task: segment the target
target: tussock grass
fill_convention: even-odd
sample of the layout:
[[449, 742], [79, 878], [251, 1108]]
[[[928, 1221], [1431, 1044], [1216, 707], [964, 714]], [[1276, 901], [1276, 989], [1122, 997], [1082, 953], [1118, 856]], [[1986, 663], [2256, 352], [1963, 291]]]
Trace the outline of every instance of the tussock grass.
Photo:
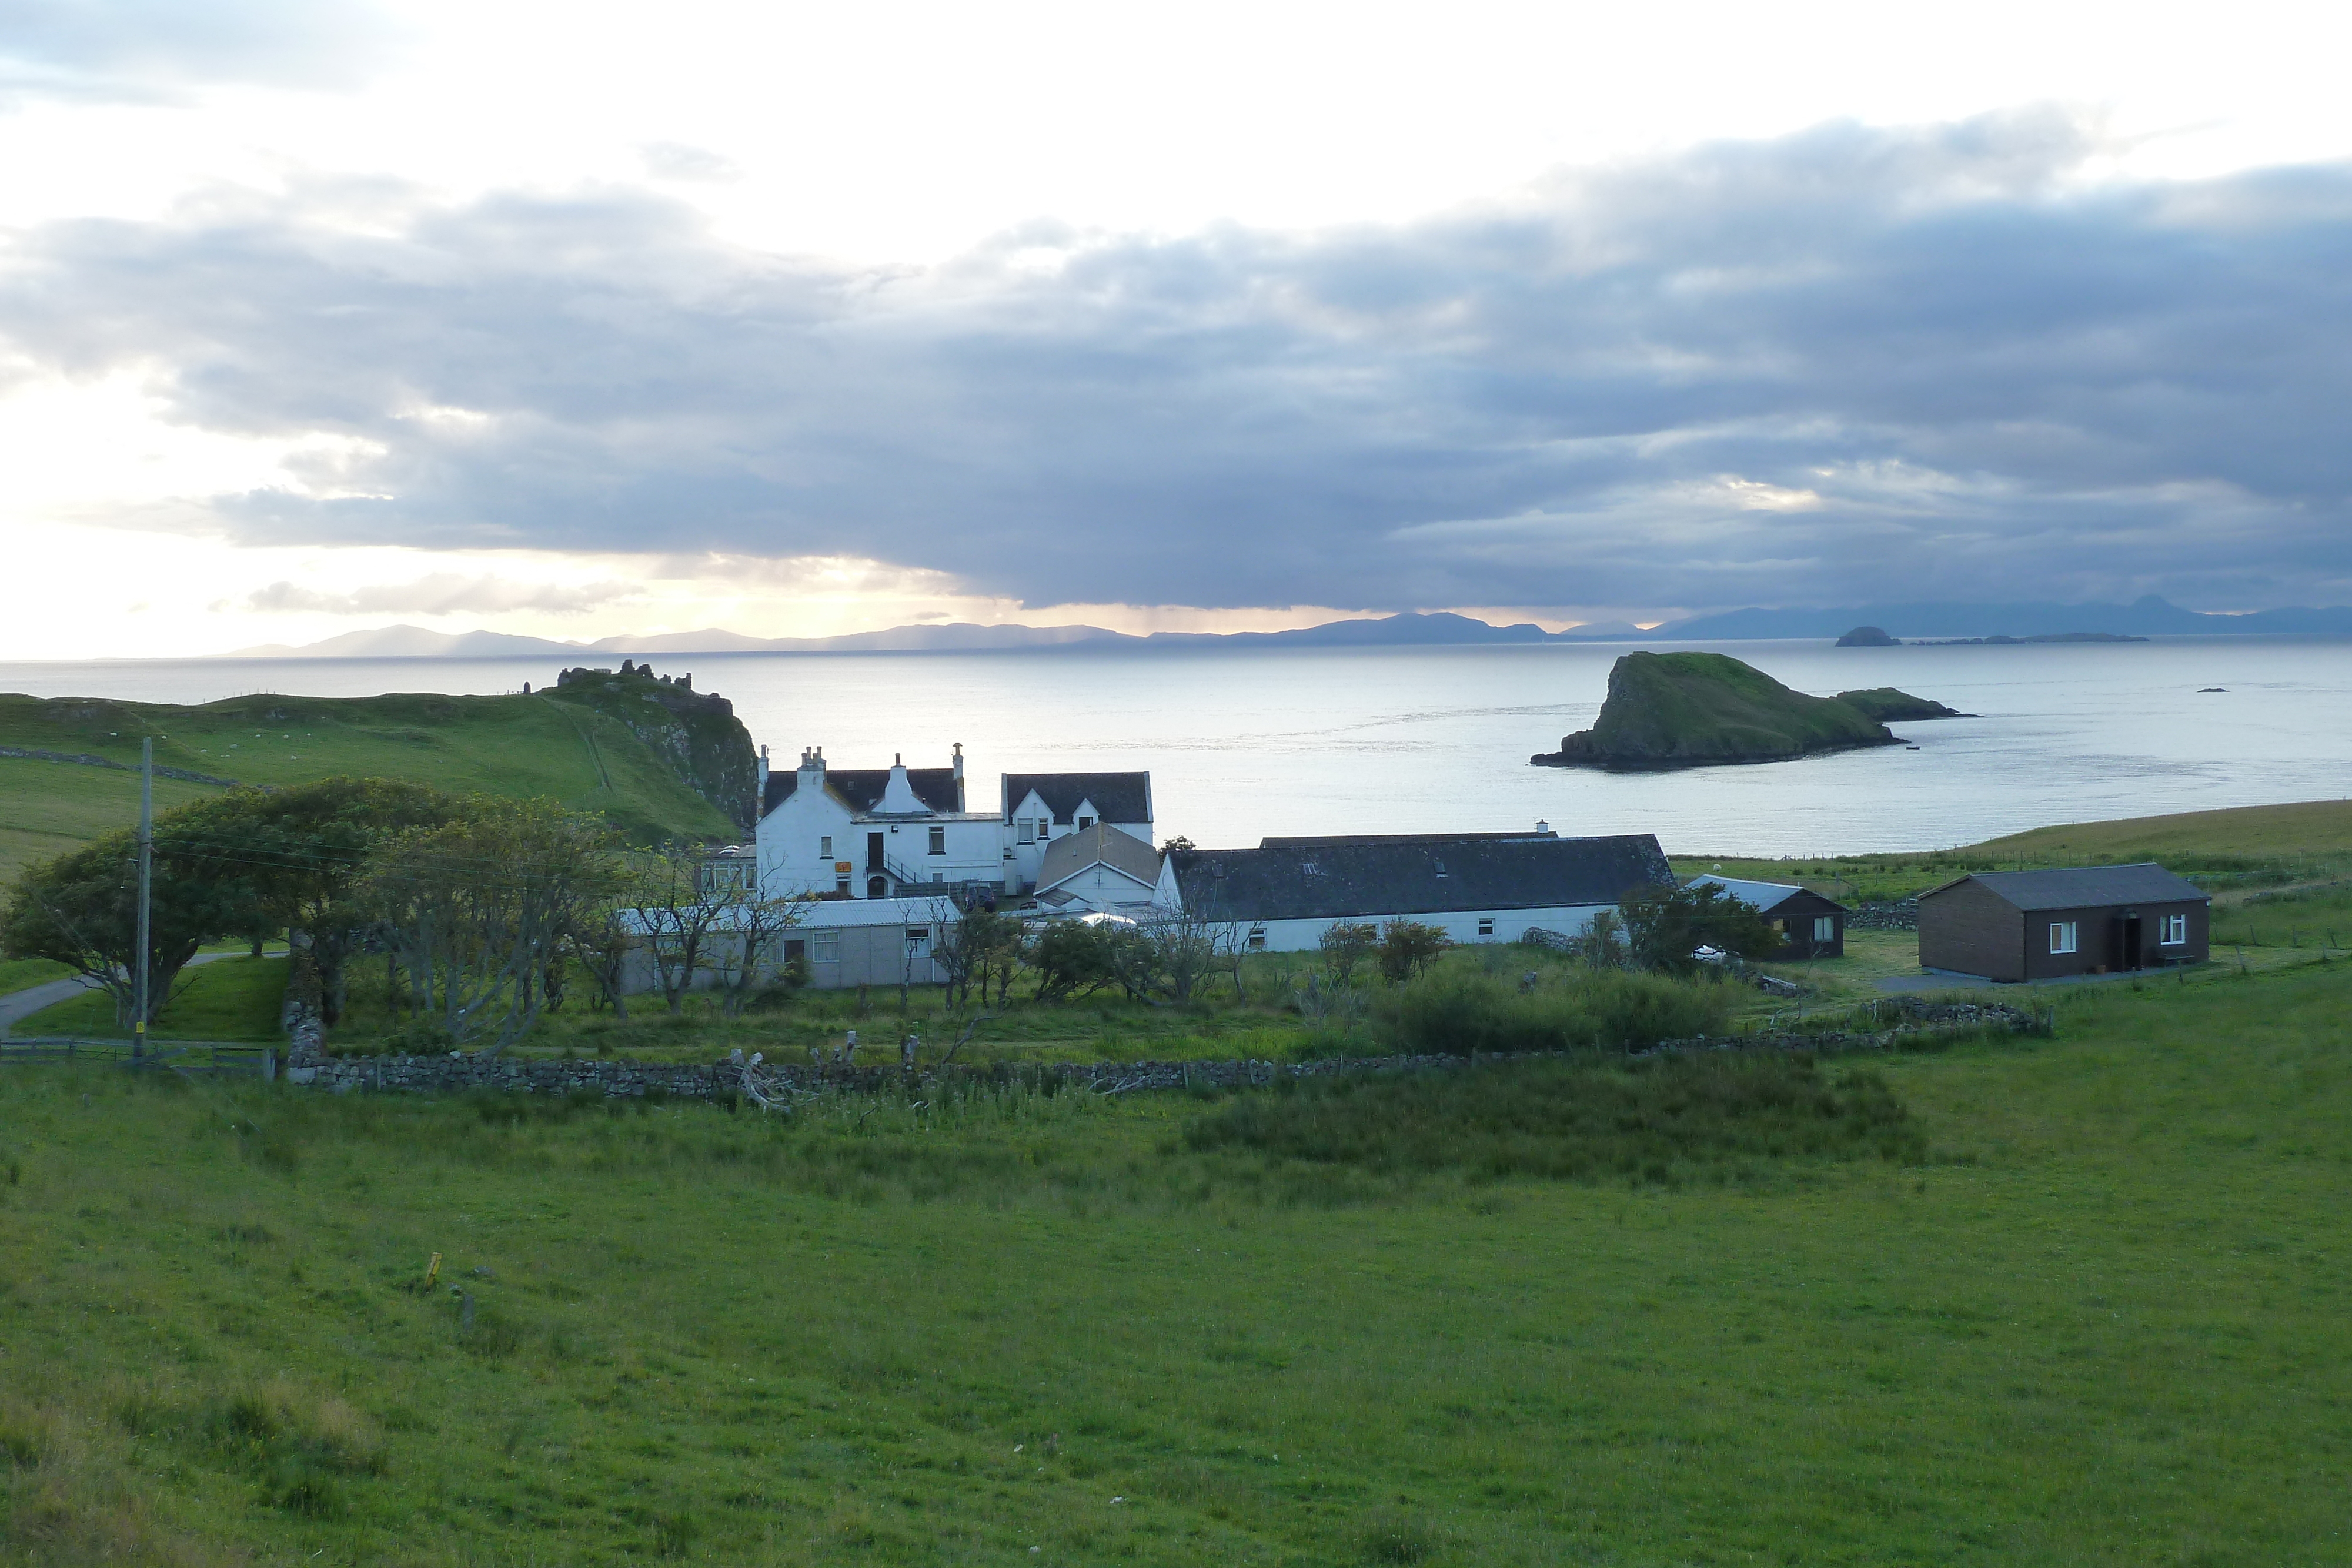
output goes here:
[[1523, 991], [1517, 981], [1463, 962], [1438, 967], [1401, 988], [1381, 994], [1379, 1003], [1381, 1044], [1408, 1054], [1454, 1054], [1539, 1051], [1597, 1048], [1645, 1049], [1665, 1040], [1723, 1032], [1738, 1000], [1725, 986], [1656, 975], [1552, 964], [1528, 967], [1539, 983]]
[[1383, 1174], [1461, 1170], [1486, 1180], [1521, 1176], [1682, 1185], [1692, 1181], [1765, 1178], [1785, 1163], [1870, 1159], [1916, 1164], [1926, 1155], [1926, 1137], [1881, 1075], [1853, 1068], [1827, 1074], [1811, 1058], [1728, 1052], [1661, 1057], [1621, 1063], [1565, 1061], [1517, 1062], [1426, 1073], [1286, 1081], [1276, 1092], [1242, 1098], [1189, 1126], [1184, 1142], [1194, 1150], [1246, 1149], [1276, 1158], [1354, 1166]]

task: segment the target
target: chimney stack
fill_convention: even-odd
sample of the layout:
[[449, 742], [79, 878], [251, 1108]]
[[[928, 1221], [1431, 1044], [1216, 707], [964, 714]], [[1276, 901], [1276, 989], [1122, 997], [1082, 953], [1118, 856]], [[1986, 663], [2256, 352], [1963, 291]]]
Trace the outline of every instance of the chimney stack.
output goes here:
[[960, 813], [968, 810], [965, 794], [965, 776], [964, 760], [961, 742], [952, 744], [952, 767], [956, 790], [956, 809]]

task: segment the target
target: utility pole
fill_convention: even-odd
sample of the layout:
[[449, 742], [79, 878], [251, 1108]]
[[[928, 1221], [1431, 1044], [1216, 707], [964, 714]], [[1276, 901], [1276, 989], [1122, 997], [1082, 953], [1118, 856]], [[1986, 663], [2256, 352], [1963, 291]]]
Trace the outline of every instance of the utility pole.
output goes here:
[[149, 1006], [152, 847], [152, 738], [142, 737], [141, 811], [138, 839], [138, 889], [134, 997], [133, 1061], [142, 1060], [146, 1038]]

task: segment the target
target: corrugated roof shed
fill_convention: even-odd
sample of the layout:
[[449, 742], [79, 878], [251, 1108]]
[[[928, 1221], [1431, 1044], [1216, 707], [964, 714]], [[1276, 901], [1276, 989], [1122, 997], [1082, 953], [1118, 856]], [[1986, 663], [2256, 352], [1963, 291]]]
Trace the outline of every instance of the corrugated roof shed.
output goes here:
[[1710, 873], [1693, 878], [1690, 886], [1705, 883], [1721, 887], [1733, 897], [1760, 912], [1768, 913], [1790, 898], [1810, 891], [1798, 884], [1782, 884], [1727, 877]]
[[1342, 919], [1378, 915], [1613, 904], [1635, 886], [1673, 883], [1673, 873], [1654, 835], [1643, 834], [1572, 839], [1541, 838], [1378, 841], [1239, 850], [1170, 852], [1168, 858], [1186, 910], [1218, 920]]
[[2210, 902], [2210, 895], [2191, 883], [2152, 862], [2136, 864], [1972, 873], [1921, 895], [1927, 899], [1968, 881], [1977, 882], [2018, 909], [2028, 911], [2154, 903]]

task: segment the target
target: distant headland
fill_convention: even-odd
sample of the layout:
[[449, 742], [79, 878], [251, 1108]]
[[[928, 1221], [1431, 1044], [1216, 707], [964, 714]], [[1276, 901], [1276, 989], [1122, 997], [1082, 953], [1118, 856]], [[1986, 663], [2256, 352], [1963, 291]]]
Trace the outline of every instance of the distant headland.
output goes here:
[[[1266, 646], [1318, 648], [1560, 643], [1666, 644], [1719, 641], [1836, 639], [1846, 645], [1893, 645], [1902, 640], [1884, 629], [1895, 627], [1908, 637], [1961, 643], [2138, 641], [2152, 636], [2259, 634], [2352, 636], [2352, 607], [2270, 610], [2242, 614], [2195, 612], [2150, 596], [2129, 605], [1934, 602], [1823, 609], [1748, 609], [1668, 620], [1645, 627], [1625, 622], [1589, 622], [1553, 632], [1528, 622], [1502, 625], [1448, 612], [1351, 618], [1277, 632], [1124, 633], [1089, 625], [921, 624], [831, 636], [761, 638], [722, 629], [609, 636], [585, 643], [484, 631], [451, 633], [403, 624], [353, 632], [308, 644], [251, 646], [226, 656], [254, 658], [518, 658], [604, 653], [661, 654], [1038, 652], [1068, 649]], [[1845, 643], [1862, 632], [1874, 632], [1885, 642]]]

